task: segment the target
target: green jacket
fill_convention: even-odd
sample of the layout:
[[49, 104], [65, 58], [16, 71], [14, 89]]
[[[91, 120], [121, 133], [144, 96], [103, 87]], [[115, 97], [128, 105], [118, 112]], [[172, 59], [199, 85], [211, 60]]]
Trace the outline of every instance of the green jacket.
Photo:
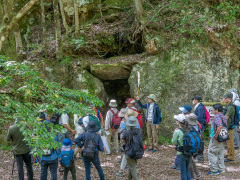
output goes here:
[[12, 140], [13, 150], [15, 154], [25, 154], [29, 152], [30, 151], [29, 146], [28, 146], [26, 141], [24, 141], [24, 137], [20, 131], [20, 129], [16, 124], [11, 126], [10, 126], [8, 130], [7, 138], [7, 142], [8, 141]]
[[[179, 143], [180, 146], [183, 146], [183, 142], [184, 134], [180, 129], [176, 129], [178, 130], [175, 130], [173, 135], [172, 142], [173, 145], [177, 145]], [[179, 152], [178, 150], [177, 155], [182, 155], [182, 152]]]
[[225, 115], [228, 116], [229, 116], [227, 123], [227, 124], [228, 129], [230, 126], [230, 124], [231, 126], [234, 120], [235, 114], [235, 109], [233, 105], [233, 102], [230, 103], [226, 105], [227, 110]]

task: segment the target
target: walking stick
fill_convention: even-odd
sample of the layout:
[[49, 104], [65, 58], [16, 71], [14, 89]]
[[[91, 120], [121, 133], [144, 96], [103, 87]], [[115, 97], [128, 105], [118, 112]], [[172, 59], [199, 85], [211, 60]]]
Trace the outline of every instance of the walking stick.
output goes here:
[[[137, 71], [138, 79], [138, 84], [137, 97], [139, 96], [140, 84], [140, 71]], [[136, 97], [135, 98], [136, 100]]]
[[13, 161], [12, 174], [13, 176], [15, 162], [16, 160], [14, 152], [12, 150], [13, 154]]

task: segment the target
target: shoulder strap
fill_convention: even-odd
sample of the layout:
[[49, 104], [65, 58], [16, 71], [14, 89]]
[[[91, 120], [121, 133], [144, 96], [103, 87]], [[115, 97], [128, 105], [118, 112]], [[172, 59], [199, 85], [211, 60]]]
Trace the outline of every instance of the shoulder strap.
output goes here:
[[114, 112], [111, 108], [110, 110], [113, 114], [114, 115], [116, 114]]
[[99, 110], [97, 110], [97, 115], [99, 118], [100, 115]]

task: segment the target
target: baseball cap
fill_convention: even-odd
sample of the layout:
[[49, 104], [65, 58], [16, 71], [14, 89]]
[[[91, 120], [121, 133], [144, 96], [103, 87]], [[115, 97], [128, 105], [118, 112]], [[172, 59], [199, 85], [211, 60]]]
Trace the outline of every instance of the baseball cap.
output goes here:
[[132, 103], [130, 104], [135, 104], [135, 100], [133, 98], [129, 98], [124, 102], [127, 104]]
[[194, 100], [194, 99], [199, 101], [200, 103], [202, 100], [201, 96], [196, 95], [194, 98], [191, 99]]
[[183, 113], [187, 113], [191, 111], [192, 109], [193, 108], [189, 105], [184, 105], [183, 107], [179, 107], [179, 110], [183, 112]]
[[186, 119], [185, 116], [186, 115], [180, 114], [176, 115], [174, 115], [174, 119], [175, 119], [180, 122], [182, 122]]
[[233, 94], [231, 92], [227, 92], [224, 96], [224, 98], [228, 98], [232, 99], [233, 98]]

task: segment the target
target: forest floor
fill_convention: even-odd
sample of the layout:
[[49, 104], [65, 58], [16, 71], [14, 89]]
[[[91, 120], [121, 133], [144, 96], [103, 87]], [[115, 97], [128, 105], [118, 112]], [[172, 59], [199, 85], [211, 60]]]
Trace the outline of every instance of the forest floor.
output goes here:
[[[170, 169], [170, 166], [173, 165], [174, 160], [176, 153], [174, 146], [168, 145], [170, 146], [160, 146], [160, 151], [155, 153], [149, 152], [145, 152], [144, 157], [138, 161], [138, 174], [140, 180], [180, 180], [180, 171]], [[204, 163], [197, 163], [198, 168], [202, 175], [201, 179], [212, 180], [216, 179], [227, 180], [235, 180], [240, 179], [240, 161], [239, 150], [236, 151], [235, 156], [235, 161], [233, 162], [226, 163], [226, 172], [222, 174], [215, 176], [207, 176], [206, 173], [209, 169], [207, 154], [207, 147], [204, 153], [205, 161]], [[101, 164], [105, 175], [105, 179], [112, 180], [123, 180], [127, 179], [128, 171], [129, 170], [125, 170], [125, 175], [122, 179], [114, 175], [120, 169], [120, 163], [117, 163], [121, 156], [119, 152], [118, 154], [108, 155], [101, 155]], [[12, 153], [7, 151], [1, 151], [0, 156], [0, 179], [5, 180], [13, 180], [17, 179], [17, 168], [15, 163], [14, 173], [12, 177], [12, 163], [13, 165]], [[85, 179], [85, 169], [82, 160], [79, 159], [75, 161], [77, 173], [77, 179], [81, 180]], [[93, 180], [99, 179], [99, 177], [95, 167], [93, 167], [91, 176]], [[34, 172], [35, 179], [40, 179], [40, 168], [33, 166], [37, 169]], [[63, 179], [63, 175], [58, 172], [58, 178], [59, 180]], [[50, 179], [50, 171], [48, 174], [48, 179]], [[67, 179], [72, 179], [70, 174]], [[25, 171], [25, 177], [26, 175], [26, 169]]]

